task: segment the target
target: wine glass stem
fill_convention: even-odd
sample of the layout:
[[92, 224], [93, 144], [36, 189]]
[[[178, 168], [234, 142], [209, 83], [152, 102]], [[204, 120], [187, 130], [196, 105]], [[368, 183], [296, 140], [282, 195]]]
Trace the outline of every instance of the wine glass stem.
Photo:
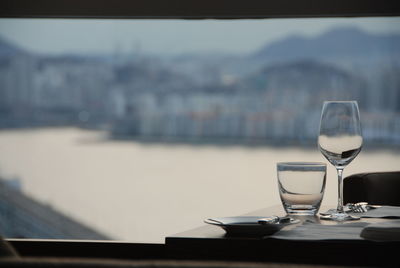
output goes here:
[[344, 213], [343, 206], [343, 177], [342, 179], [343, 171], [344, 167], [336, 167], [338, 176], [338, 199], [337, 212], [342, 213]]

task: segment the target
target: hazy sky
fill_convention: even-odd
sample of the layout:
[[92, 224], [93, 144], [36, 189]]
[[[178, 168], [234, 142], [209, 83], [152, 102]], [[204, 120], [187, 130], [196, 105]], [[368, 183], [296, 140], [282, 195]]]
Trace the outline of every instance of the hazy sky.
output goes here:
[[265, 44], [292, 34], [299, 34], [309, 36], [315, 36], [325, 31], [336, 27], [353, 26], [372, 33], [400, 33], [400, 16], [391, 18], [356, 18], [312, 19], [226, 20], [96, 20], [89, 19], [85, 20], [45, 19], [0, 19], [0, 36], [29, 50], [44, 53], [113, 53], [117, 51], [128, 52], [139, 50], [144, 53], [149, 53], [173, 55], [184, 53], [211, 51], [234, 53], [248, 53], [260, 48]]

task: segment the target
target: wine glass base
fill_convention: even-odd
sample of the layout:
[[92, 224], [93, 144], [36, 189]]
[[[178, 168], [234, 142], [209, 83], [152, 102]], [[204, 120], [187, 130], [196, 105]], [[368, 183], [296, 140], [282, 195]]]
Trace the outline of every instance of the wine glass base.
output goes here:
[[330, 214], [324, 215], [320, 215], [320, 219], [326, 220], [339, 221], [345, 221], [360, 220], [360, 217], [354, 216], [348, 214], [343, 212], [338, 212], [336, 211]]

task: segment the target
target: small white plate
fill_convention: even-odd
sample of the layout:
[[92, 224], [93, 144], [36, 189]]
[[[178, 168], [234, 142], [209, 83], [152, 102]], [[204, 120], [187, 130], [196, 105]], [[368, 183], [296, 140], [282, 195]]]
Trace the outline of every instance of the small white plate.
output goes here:
[[270, 235], [278, 231], [284, 227], [289, 225], [294, 224], [299, 222], [299, 220], [291, 219], [286, 223], [277, 223], [261, 224], [257, 222], [267, 217], [263, 216], [239, 216], [237, 217], [231, 217], [213, 218], [205, 220], [204, 222], [209, 224], [218, 226], [225, 230], [228, 235], [255, 236], [261, 236]]

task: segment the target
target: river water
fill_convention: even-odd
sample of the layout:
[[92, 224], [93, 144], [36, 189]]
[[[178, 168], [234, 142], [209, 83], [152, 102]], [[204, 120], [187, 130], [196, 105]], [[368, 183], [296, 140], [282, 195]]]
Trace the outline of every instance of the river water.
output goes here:
[[[230, 146], [148, 143], [108, 140], [105, 132], [84, 130], [75, 128], [45, 128], [29, 130], [0, 130], [0, 176], [4, 178], [19, 178], [24, 192], [42, 202], [50, 204], [56, 209], [76, 219], [117, 240], [140, 242], [163, 243], [165, 236], [202, 225], [205, 218], [238, 215], [265, 207], [280, 204], [276, 179], [276, 162], [285, 161], [321, 161], [326, 162], [316, 147], [308, 149], [288, 147], [266, 147]], [[400, 151], [375, 150], [362, 152], [345, 170], [345, 175], [362, 172], [398, 170], [400, 159]], [[335, 169], [329, 165], [327, 186], [323, 204], [335, 204], [337, 196], [337, 181]]]

